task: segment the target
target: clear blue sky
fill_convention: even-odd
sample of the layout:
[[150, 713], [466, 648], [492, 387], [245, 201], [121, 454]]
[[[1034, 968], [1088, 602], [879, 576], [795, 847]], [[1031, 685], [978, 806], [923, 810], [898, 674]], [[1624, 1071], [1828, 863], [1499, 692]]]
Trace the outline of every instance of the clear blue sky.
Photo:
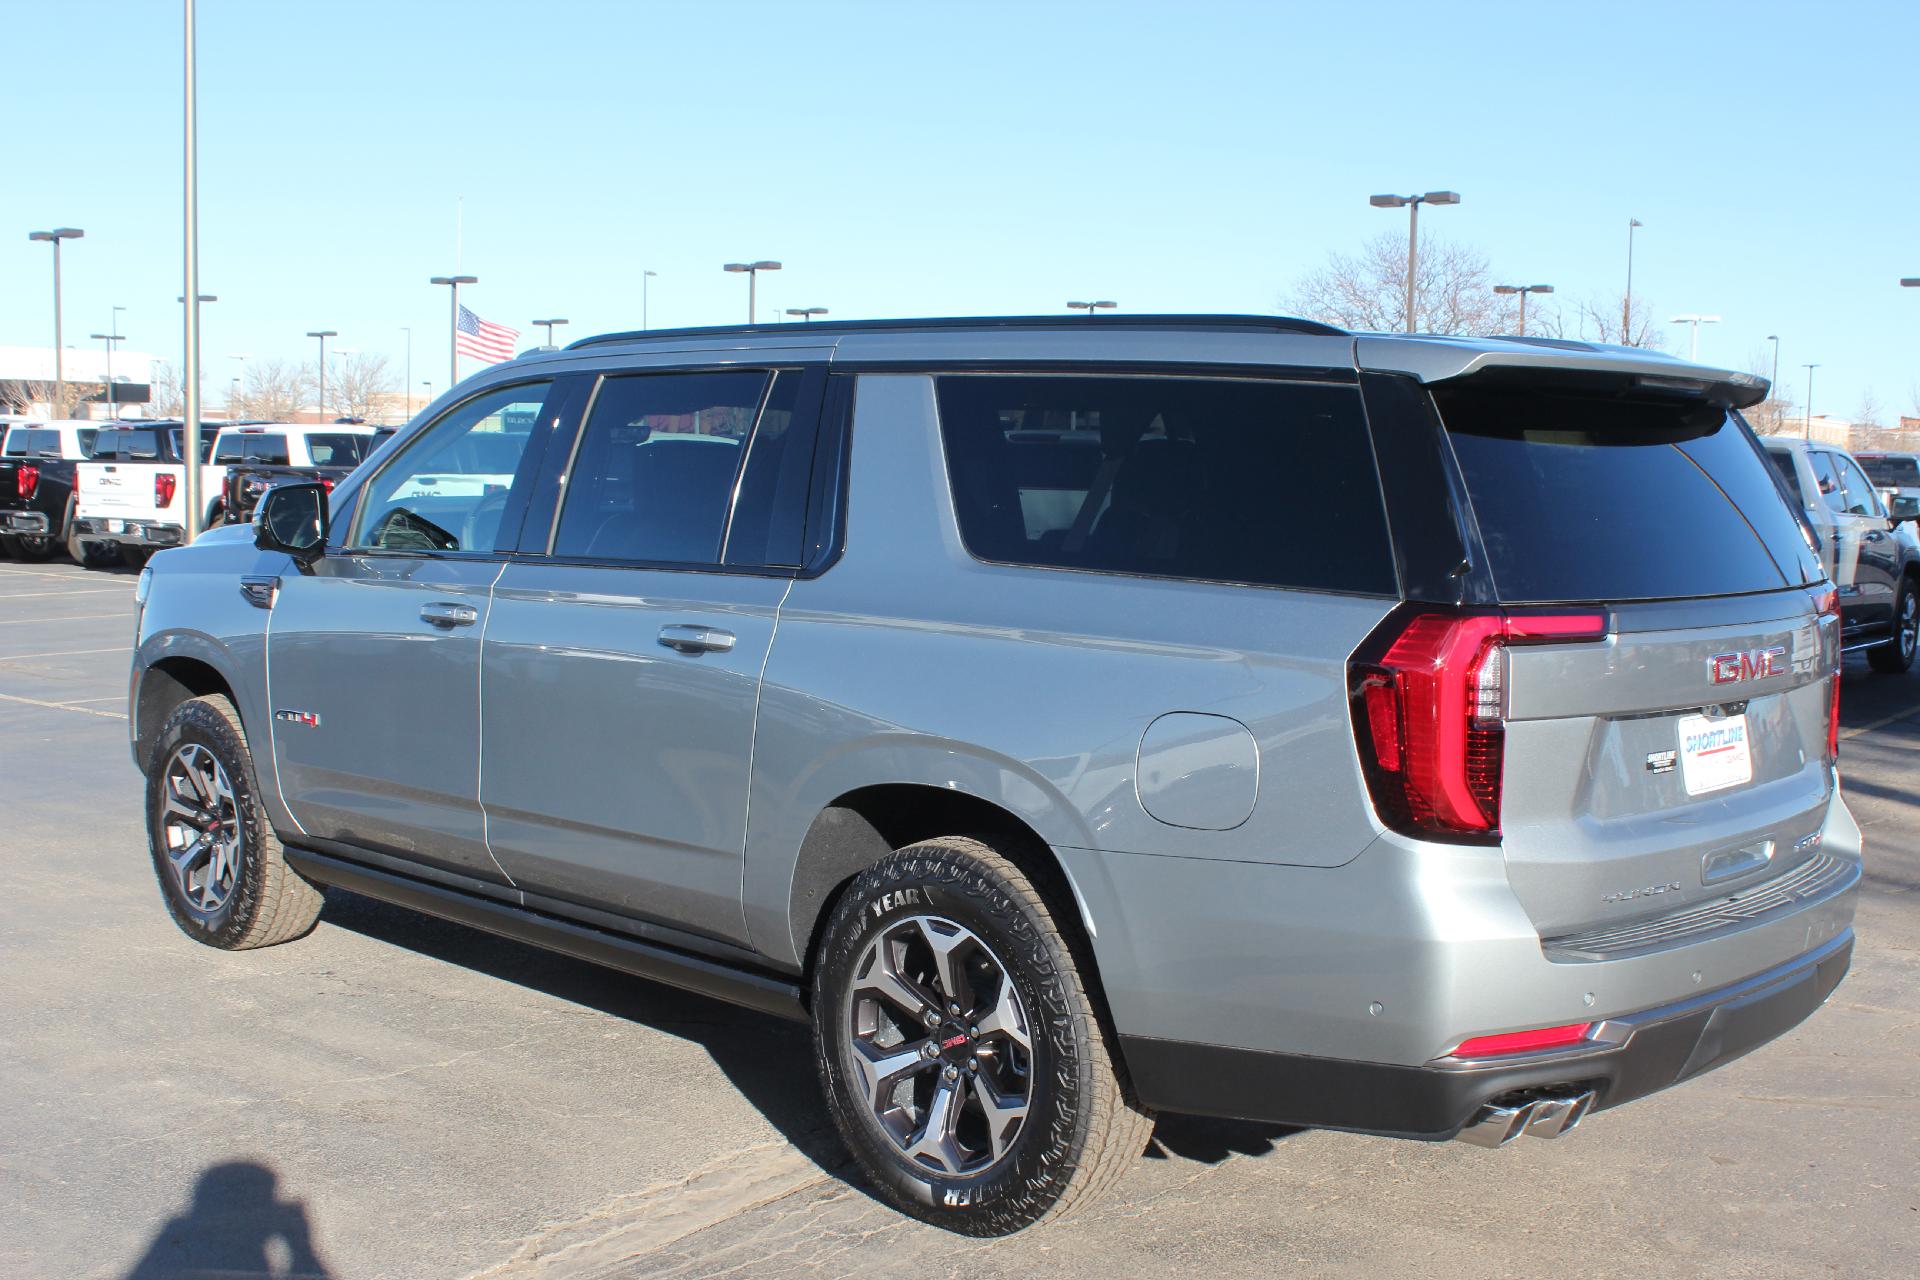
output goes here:
[[[568, 337], [639, 325], [641, 269], [652, 268], [655, 327], [742, 320], [745, 280], [718, 270], [728, 259], [777, 257], [787, 269], [763, 279], [762, 306], [827, 305], [835, 317], [1054, 311], [1069, 297], [1113, 297], [1128, 311], [1273, 311], [1298, 275], [1405, 217], [1366, 206], [1368, 193], [1455, 188], [1465, 203], [1432, 213], [1422, 227], [1484, 249], [1500, 275], [1555, 283], [1563, 295], [1619, 294], [1628, 216], [1642, 218], [1634, 282], [1661, 317], [1687, 310], [1725, 316], [1701, 335], [1701, 359], [1741, 365], [1777, 331], [1789, 395], [1801, 395], [1801, 362], [1820, 361], [1815, 408], [1850, 415], [1869, 388], [1888, 412], [1920, 412], [1920, 292], [1896, 284], [1920, 271], [1920, 100], [1914, 89], [1920, 8], [1911, 3], [1764, 4], [810, 4], [200, 0], [201, 229], [210, 397], [234, 371], [229, 351], [310, 359], [309, 328], [338, 329], [340, 345], [402, 356], [402, 325], [414, 328], [413, 377], [446, 385], [446, 297], [426, 277], [454, 270], [455, 200], [465, 197], [463, 270], [482, 279], [464, 297], [481, 315], [524, 330], [533, 316], [568, 315]], [[49, 341], [49, 253], [25, 233], [64, 223], [88, 232], [66, 250], [67, 341], [105, 327], [117, 302], [130, 346], [179, 358], [180, 4], [174, 0], [7, 6], [8, 73], [0, 110], [10, 162], [0, 227], [0, 344]]]

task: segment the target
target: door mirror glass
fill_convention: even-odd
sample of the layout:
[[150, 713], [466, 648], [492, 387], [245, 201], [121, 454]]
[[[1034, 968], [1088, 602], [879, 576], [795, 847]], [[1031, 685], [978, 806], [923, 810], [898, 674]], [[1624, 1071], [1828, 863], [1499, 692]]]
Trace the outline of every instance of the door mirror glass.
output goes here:
[[293, 483], [280, 485], [268, 490], [258, 504], [254, 520], [255, 544], [259, 549], [285, 552], [304, 565], [323, 555], [329, 529], [329, 509], [326, 489], [318, 483]]
[[1920, 496], [1894, 496], [1889, 505], [1889, 517], [1896, 524], [1905, 521], [1920, 521]]

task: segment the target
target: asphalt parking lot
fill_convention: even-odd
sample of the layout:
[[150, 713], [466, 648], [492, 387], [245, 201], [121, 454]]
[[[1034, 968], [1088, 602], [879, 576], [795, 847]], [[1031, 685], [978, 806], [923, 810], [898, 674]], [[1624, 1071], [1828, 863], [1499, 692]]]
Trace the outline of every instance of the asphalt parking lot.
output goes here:
[[1172, 1118], [1112, 1199], [1069, 1223], [993, 1243], [962, 1240], [900, 1218], [861, 1191], [829, 1127], [801, 1029], [335, 892], [314, 935], [289, 946], [235, 955], [198, 948], [169, 923], [151, 878], [124, 714], [133, 575], [0, 561], [0, 1204], [0, 1276], [312, 1275], [339, 1276], [1133, 1276], [1912, 1276], [1920, 1224], [1920, 676], [1875, 677], [1853, 662], [1843, 698], [1845, 789], [1870, 843], [1853, 973], [1826, 1009], [1778, 1043], [1688, 1086], [1597, 1117], [1566, 1141], [1522, 1141], [1501, 1151]]

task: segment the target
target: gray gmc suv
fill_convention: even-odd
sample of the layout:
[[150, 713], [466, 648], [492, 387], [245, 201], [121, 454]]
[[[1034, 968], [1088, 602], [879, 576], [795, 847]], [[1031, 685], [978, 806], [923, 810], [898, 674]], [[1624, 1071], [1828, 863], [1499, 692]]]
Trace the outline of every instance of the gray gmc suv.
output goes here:
[[1836, 596], [1740, 412], [1765, 382], [1644, 352], [1551, 341], [1354, 335], [1300, 320], [1205, 316], [943, 320], [614, 334], [504, 363], [454, 388], [330, 493], [299, 483], [270, 490], [254, 521], [157, 556], [142, 577], [130, 712], [160, 888], [182, 930], [216, 948], [262, 947], [306, 934], [333, 885], [813, 1024], [818, 1074], [837, 1126], [880, 1194], [907, 1212], [971, 1235], [1006, 1233], [1087, 1202], [1141, 1154], [1155, 1109], [1483, 1144], [1568, 1133], [1583, 1117], [1688, 1079], [1789, 1030], [1827, 998], [1848, 967], [1862, 839], [1836, 787]]

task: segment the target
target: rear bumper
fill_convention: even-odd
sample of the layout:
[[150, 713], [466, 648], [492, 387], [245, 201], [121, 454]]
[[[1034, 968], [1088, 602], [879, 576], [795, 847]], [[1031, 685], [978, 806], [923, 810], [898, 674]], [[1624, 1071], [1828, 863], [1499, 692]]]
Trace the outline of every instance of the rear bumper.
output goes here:
[[88, 517], [75, 519], [75, 529], [80, 536], [97, 541], [108, 541], [122, 544], [155, 547], [170, 547], [182, 545], [184, 531], [181, 525], [135, 519], [125, 520], [103, 517]]
[[32, 535], [45, 535], [51, 533], [49, 517], [44, 513], [28, 510], [0, 511], [0, 530], [10, 533]]
[[1687, 1000], [1607, 1018], [1596, 1028], [1591, 1048], [1472, 1062], [1444, 1059], [1416, 1067], [1274, 1053], [1121, 1035], [1124, 1056], [1140, 1100], [1156, 1109], [1437, 1140], [1453, 1138], [1491, 1102], [1531, 1091], [1594, 1090], [1594, 1110], [1610, 1108], [1666, 1088], [1736, 1059], [1799, 1024], [1827, 999], [1848, 970], [1854, 941], [1851, 929], [1809, 953], [1761, 974]]

